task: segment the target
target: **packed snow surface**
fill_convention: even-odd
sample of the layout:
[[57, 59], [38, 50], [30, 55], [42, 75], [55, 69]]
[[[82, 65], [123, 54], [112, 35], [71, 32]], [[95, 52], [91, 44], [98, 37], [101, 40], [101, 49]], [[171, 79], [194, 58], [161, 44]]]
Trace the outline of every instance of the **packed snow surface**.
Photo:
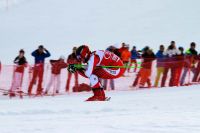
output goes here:
[[200, 133], [200, 108], [199, 104], [200, 98], [200, 90], [198, 86], [192, 86], [194, 87], [167, 88], [138, 90], [136, 91], [132, 90], [124, 91], [110, 91], [106, 93], [113, 98], [109, 101], [105, 102], [84, 102], [84, 100], [92, 94], [86, 93], [69, 94], [61, 96], [53, 97], [29, 98], [21, 100], [19, 99], [8, 100], [8, 98], [4, 98], [0, 100], [0, 129], [1, 133], [56, 133], [54, 132], [61, 133], [67, 132], [72, 133], [162, 133]]
[[[92, 50], [101, 49], [105, 49], [108, 45], [119, 44], [123, 42], [129, 43], [131, 46], [136, 45], [139, 49], [147, 45], [151, 46], [155, 52], [160, 44], [168, 45], [171, 40], [175, 40], [178, 46], [183, 46], [188, 49], [190, 41], [200, 42], [200, 34], [199, 30], [200, 16], [199, 0], [97, 0], [8, 0], [8, 4], [6, 0], [0, 0], [0, 59], [3, 64], [11, 64], [19, 49], [24, 48], [26, 52], [26, 56], [29, 62], [33, 64], [33, 59], [30, 54], [34, 50], [42, 43], [52, 54], [51, 58], [57, 58], [61, 55], [67, 56], [71, 51], [72, 47], [85, 43], [89, 45]], [[16, 98], [10, 100], [8, 97], [0, 96], [0, 133], [200, 133], [200, 90], [199, 85], [184, 87], [164, 88], [137, 90], [128, 87], [133, 83], [133, 78], [121, 78], [116, 80], [116, 91], [110, 91], [106, 92], [107, 96], [112, 96], [111, 101], [105, 102], [83, 102], [92, 94], [87, 92], [81, 93], [73, 93], [52, 97], [23, 98], [23, 100]], [[197, 48], [199, 51], [199, 44]]]

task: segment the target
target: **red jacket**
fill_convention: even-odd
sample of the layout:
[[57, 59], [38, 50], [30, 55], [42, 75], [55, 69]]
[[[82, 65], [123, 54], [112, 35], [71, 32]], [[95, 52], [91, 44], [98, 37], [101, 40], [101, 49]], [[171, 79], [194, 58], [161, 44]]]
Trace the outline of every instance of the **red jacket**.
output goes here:
[[123, 62], [129, 62], [129, 61], [131, 57], [131, 52], [127, 49], [123, 50], [123, 52], [121, 54], [121, 58]]
[[73, 53], [69, 55], [67, 59], [67, 63], [70, 64], [79, 64], [80, 63], [77, 59], [75, 53]]
[[52, 74], [56, 74], [57, 75], [61, 73], [61, 69], [68, 67], [67, 66], [67, 64], [66, 63], [59, 60], [50, 60], [50, 62], [52, 66]]

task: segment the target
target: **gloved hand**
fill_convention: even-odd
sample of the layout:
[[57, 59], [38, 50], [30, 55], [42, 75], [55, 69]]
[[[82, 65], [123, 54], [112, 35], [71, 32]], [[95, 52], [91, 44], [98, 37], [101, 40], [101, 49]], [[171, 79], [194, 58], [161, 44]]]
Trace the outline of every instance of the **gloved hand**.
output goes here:
[[69, 64], [67, 69], [69, 69], [67, 70], [71, 73], [75, 73], [76, 72], [76, 68], [74, 64]]

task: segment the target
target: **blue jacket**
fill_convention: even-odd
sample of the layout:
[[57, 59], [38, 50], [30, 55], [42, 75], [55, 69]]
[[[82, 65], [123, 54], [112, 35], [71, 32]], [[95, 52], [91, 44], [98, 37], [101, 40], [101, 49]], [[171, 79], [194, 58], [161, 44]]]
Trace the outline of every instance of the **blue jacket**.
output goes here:
[[47, 50], [41, 54], [40, 54], [38, 50], [36, 50], [32, 52], [32, 56], [35, 57], [35, 64], [42, 63], [44, 63], [45, 59], [46, 58], [51, 56], [51, 55], [48, 50]]
[[157, 67], [164, 67], [165, 63], [165, 57], [166, 57], [163, 53], [163, 52], [159, 50], [156, 54], [157, 62]]
[[139, 58], [140, 56], [140, 54], [135, 50], [131, 50], [131, 59], [134, 60]]
[[162, 51], [159, 50], [156, 54], [156, 58], [161, 59], [159, 58], [164, 58], [165, 57]]

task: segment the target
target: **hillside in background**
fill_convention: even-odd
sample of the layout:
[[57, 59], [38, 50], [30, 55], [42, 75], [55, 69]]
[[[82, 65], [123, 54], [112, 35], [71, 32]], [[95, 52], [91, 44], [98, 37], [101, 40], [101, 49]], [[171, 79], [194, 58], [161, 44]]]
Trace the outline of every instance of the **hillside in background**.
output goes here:
[[52, 0], [8, 0], [10, 4], [8, 10], [5, 9], [5, 0], [1, 0], [0, 5], [0, 17], [1, 21], [0, 26], [0, 59], [6, 64], [10, 64], [20, 48], [25, 48], [29, 62], [34, 62], [30, 54], [40, 44], [44, 45], [52, 52], [52, 58], [58, 58], [61, 54], [66, 56], [70, 53], [73, 46], [77, 46], [85, 43], [90, 45], [93, 50], [98, 49], [105, 49], [108, 45], [115, 44], [119, 44], [123, 42], [129, 43], [131, 46], [136, 45], [139, 49], [146, 45], [150, 45], [156, 51], [158, 47], [161, 43], [167, 46], [171, 40], [176, 40], [178, 46], [184, 46], [186, 49], [191, 41], [196, 41], [198, 45], [200, 42], [199, 37], [200, 9], [199, 7], [200, 1], [196, 0], [186, 1], [178, 0], [128, 0], [101, 0], [97, 1], [91, 0], [58, 0], [60, 1]]

